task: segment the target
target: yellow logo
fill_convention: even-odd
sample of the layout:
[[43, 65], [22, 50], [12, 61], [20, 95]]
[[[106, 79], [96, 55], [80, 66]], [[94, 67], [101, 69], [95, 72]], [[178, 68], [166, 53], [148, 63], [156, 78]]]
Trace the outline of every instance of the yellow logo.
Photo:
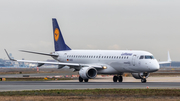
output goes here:
[[59, 30], [57, 27], [54, 32], [54, 35], [55, 41], [58, 41], [59, 37], [59, 33], [60, 35]]

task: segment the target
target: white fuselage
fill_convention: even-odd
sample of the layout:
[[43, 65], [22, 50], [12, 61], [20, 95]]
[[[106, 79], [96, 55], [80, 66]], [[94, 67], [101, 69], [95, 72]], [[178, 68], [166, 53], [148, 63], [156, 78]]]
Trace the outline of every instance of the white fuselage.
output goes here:
[[[139, 51], [121, 50], [99, 50], [70, 50], [66, 51], [57, 51], [54, 53], [59, 55], [59, 57], [54, 59], [58, 60], [60, 62], [73, 63], [97, 65], [102, 65], [107, 67], [107, 69], [104, 69], [98, 70], [98, 74], [120, 74], [126, 72], [130, 73], [134, 73], [147, 72], [148, 73], [157, 71], [159, 68], [159, 64], [157, 60], [153, 58], [148, 58], [149, 56], [153, 57], [154, 56], [150, 53], [145, 51]], [[144, 58], [140, 59], [140, 56], [144, 56]]]

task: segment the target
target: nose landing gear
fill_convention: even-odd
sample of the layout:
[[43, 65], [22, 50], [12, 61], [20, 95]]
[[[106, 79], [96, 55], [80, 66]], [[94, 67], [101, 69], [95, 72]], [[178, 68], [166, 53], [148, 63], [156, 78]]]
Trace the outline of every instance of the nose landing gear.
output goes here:
[[118, 82], [116, 81], [122, 82], [123, 81], [123, 77], [121, 75], [119, 76], [114, 76], [113, 78], [113, 82]]
[[146, 83], [147, 79], [146, 81], [146, 76], [143, 76], [142, 80], [141, 78], [141, 83]]
[[146, 83], [147, 80], [143, 78], [142, 80], [141, 78], [141, 83]]

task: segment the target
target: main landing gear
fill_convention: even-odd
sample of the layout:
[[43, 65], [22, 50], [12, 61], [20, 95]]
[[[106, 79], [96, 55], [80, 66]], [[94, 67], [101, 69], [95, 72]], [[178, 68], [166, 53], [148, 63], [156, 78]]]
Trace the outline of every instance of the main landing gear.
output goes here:
[[84, 79], [83, 78], [79, 76], [79, 82], [83, 82], [83, 79], [84, 81], [84, 82], [88, 82], [89, 79]]
[[114, 76], [113, 79], [114, 82], [118, 82], [116, 81], [122, 82], [123, 81], [123, 77], [121, 75], [119, 76]]

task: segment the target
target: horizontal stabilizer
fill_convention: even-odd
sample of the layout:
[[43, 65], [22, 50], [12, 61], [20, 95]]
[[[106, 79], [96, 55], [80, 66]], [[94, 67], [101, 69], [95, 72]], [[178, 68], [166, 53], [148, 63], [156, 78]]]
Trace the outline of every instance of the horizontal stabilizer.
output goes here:
[[54, 57], [58, 57], [58, 55], [52, 54], [43, 53], [37, 52], [28, 51], [24, 50], [21, 50], [19, 51], [24, 52], [36, 54], [45, 55]]

